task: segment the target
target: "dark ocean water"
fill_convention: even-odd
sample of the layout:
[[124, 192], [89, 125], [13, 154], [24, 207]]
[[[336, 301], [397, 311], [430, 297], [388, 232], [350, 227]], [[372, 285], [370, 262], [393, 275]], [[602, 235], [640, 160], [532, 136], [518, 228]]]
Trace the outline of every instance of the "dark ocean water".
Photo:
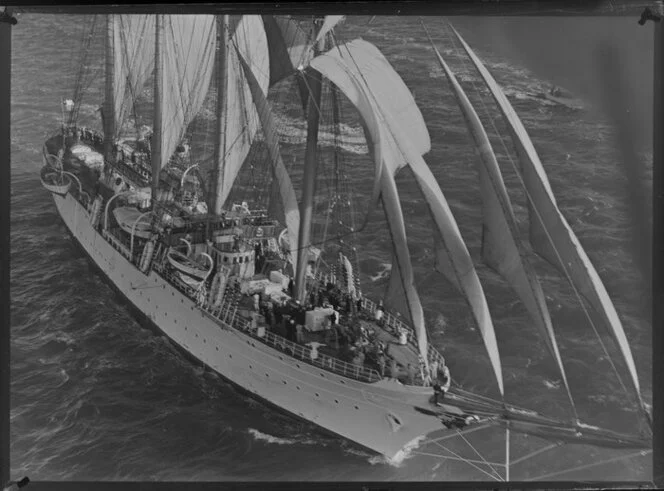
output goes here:
[[[76, 247], [39, 180], [41, 144], [60, 124], [60, 97], [71, 97], [83, 26], [90, 25], [92, 17], [23, 15], [13, 31], [12, 124], [11, 313], [12, 317], [11, 440], [12, 472], [40, 480], [444, 480], [487, 479], [473, 467], [418, 453], [396, 466], [342, 439], [326, 435], [241, 394], [210, 371], [184, 358], [165, 337], [142, 326]], [[516, 19], [459, 20], [455, 23], [502, 85], [535, 142], [561, 208], [597, 268], [618, 311], [631, 344], [646, 401], [651, 402], [651, 323], [646, 301], [649, 292], [633, 258], [634, 235], [629, 214], [627, 181], [622, 172], [615, 127], [593, 97], [591, 67], [585, 61], [594, 38], [587, 32], [606, 33], [618, 26], [629, 42], [618, 43], [631, 75], [627, 102], [636, 135], [631, 135], [647, 168], [645, 185], [650, 190], [652, 165], [648, 103], [653, 95], [635, 81], [651, 77], [652, 44], [647, 35], [625, 33], [633, 19], [546, 20], [529, 31]], [[433, 147], [425, 158], [440, 182], [474, 258], [480, 257], [481, 209], [474, 150], [445, 78], [416, 18], [378, 18], [368, 25], [369, 18], [350, 18], [339, 30], [345, 40], [360, 35], [377, 45], [410, 87], [429, 127]], [[444, 354], [457, 384], [493, 398], [497, 393], [488, 360], [464, 300], [432, 270], [433, 242], [424, 206], [406, 172], [398, 177], [416, 276], [433, 342]], [[546, 293], [581, 420], [594, 424], [634, 431], [637, 415], [620, 386], [575, 297], [559, 273], [543, 262], [535, 261]], [[506, 398], [515, 404], [561, 417], [570, 412], [551, 360], [513, 292], [490, 269], [478, 266], [493, 316], [503, 363]], [[379, 213], [357, 239], [364, 293], [379, 297], [385, 290], [390, 264], [390, 239]], [[566, 446], [512, 473], [512, 478], [535, 477], [630, 453]], [[477, 77], [443, 33], [442, 19], [429, 19], [428, 26], [477, 107], [493, 108]], [[649, 479], [651, 457], [638, 457], [559, 476], [563, 479]], [[509, 158], [511, 146], [504, 147], [489, 122], [489, 129], [521, 227], [527, 227], [527, 212]], [[346, 159], [367, 163], [361, 129], [353, 123], [344, 128]], [[280, 125], [286, 153], [302, 147], [301, 123], [282, 115]], [[577, 101], [570, 108], [543, 100], [535, 95], [549, 89], [552, 81], [572, 91]], [[356, 165], [352, 176], [362, 209], [362, 189], [370, 189], [373, 167]], [[100, 101], [99, 84], [93, 85], [80, 113], [91, 119]], [[482, 453], [500, 455], [501, 447], [487, 436], [472, 441]], [[550, 50], [543, 32], [568, 32], [556, 51]], [[613, 343], [603, 339], [624, 381], [628, 379]], [[539, 48], [552, 61], [528, 64], [530, 53]]]

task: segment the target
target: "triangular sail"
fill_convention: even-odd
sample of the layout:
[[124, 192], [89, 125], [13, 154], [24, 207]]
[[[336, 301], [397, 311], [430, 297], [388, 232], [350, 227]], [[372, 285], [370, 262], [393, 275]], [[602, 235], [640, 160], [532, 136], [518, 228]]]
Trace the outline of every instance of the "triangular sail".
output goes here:
[[557, 344], [544, 294], [535, 272], [527, 258], [519, 236], [519, 230], [497, 161], [487, 134], [476, 112], [455, 76], [437, 49], [433, 46], [439, 62], [449, 80], [479, 153], [480, 161], [478, 168], [480, 179], [480, 191], [483, 201], [483, 215], [482, 254], [486, 263], [504, 277], [520, 297], [544, 339], [548, 348], [556, 362], [564, 383], [571, 405], [575, 408]]
[[187, 127], [199, 111], [207, 93], [213, 70], [216, 42], [216, 29], [214, 15], [170, 15], [162, 17], [164, 23], [161, 33], [163, 37], [161, 41], [161, 68], [157, 71], [161, 78], [161, 100], [155, 101], [155, 104], [160, 104], [162, 113], [161, 122], [161, 131], [154, 130], [156, 135], [161, 135], [161, 159], [157, 164], [162, 168], [167, 164], [176, 147], [182, 139]]
[[306, 67], [313, 56], [312, 46], [314, 40], [312, 23], [307, 23], [308, 29], [303, 29], [299, 22], [289, 16], [280, 16], [264, 15], [262, 17], [268, 42], [270, 61], [270, 85], [273, 85], [294, 73], [300, 66]]
[[[222, 185], [216, 198], [220, 206], [226, 201], [237, 176], [249, 152], [260, 125], [260, 121], [252, 97], [252, 93], [241, 66], [237, 52], [234, 48], [227, 51], [228, 55], [226, 74], [227, 80], [226, 113], [222, 116], [225, 120], [224, 128], [225, 154], [220, 156], [220, 161], [217, 165], [223, 166], [223, 174]], [[238, 24], [231, 40], [231, 45], [236, 46], [243, 58], [250, 67], [262, 92], [267, 93], [269, 81], [269, 64], [267, 40], [260, 15], [244, 15]]]
[[300, 218], [297, 198], [290, 177], [281, 157], [276, 123], [265, 95], [256, 77], [250, 67], [241, 54], [237, 45], [232, 46], [235, 51], [250, 89], [251, 93], [263, 131], [270, 161], [272, 165], [275, 181], [279, 190], [279, 194], [282, 202], [288, 234], [291, 264], [297, 264], [298, 255], [297, 242]]
[[138, 95], [142, 92], [147, 81], [151, 76], [154, 65], [154, 59], [155, 15], [126, 15], [116, 14], [111, 16], [113, 33], [113, 71], [114, 79], [113, 88], [115, 128], [116, 133], [113, 137], [117, 137], [127, 116]]
[[[623, 328], [614, 306], [598, 274], [573, 231], [558, 208], [546, 174], [531, 140], [516, 113], [493, 77], [472, 50], [458, 33], [454, 31], [456, 35], [489, 88], [506, 121], [521, 163], [521, 172], [531, 208], [531, 227], [543, 232], [549, 245], [546, 252], [556, 254], [553, 263], [559, 266], [575, 288], [590, 304], [603, 319], [605, 325], [617, 343], [629, 371], [632, 384], [642, 409], [647, 414], [641, 395], [638, 377], [632, 354]], [[541, 242], [535, 239], [532, 246], [539, 253], [544, 252], [540, 246]]]

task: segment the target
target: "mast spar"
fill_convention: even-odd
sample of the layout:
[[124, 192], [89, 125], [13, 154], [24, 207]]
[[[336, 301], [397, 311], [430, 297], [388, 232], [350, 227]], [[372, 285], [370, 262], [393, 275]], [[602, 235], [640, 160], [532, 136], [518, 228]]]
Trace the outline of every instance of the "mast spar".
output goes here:
[[[318, 160], [317, 150], [320, 119], [320, 110], [322, 87], [322, 74], [314, 70], [308, 77], [309, 98], [307, 124], [307, 143], [305, 157], [302, 200], [300, 208], [300, 224], [298, 240], [298, 260], [296, 266], [295, 296], [300, 302], [304, 302], [306, 294], [305, 273], [309, 257], [308, 252], [311, 241], [311, 228]], [[325, 38], [321, 37], [313, 46], [315, 57], [323, 51]], [[318, 35], [324, 18], [316, 18], [314, 22], [314, 40]]]
[[114, 30], [115, 16], [109, 13], [106, 17], [105, 59], [106, 68], [105, 73], [105, 99], [102, 111], [103, 126], [104, 134], [104, 159], [109, 162], [112, 157], [113, 142], [115, 137], [115, 108], [114, 87], [115, 69], [114, 59], [115, 55], [114, 50]]
[[224, 171], [224, 165], [226, 157], [226, 136], [228, 97], [228, 47], [229, 15], [217, 16], [217, 25], [219, 41], [216, 58], [217, 69], [216, 73], [217, 81], [216, 130], [214, 152], [214, 161], [215, 165], [214, 174], [214, 180], [215, 186], [212, 201], [212, 212], [217, 215], [221, 214], [223, 205], [224, 205], [222, 198], [225, 174]]
[[163, 29], [163, 15], [157, 15], [155, 21], [155, 43], [154, 66], [154, 101], [153, 124], [153, 133], [151, 141], [152, 173], [152, 198], [153, 210], [157, 199], [157, 195], [159, 188], [159, 179], [161, 167], [162, 153], [162, 94], [162, 88], [163, 65], [161, 48]]

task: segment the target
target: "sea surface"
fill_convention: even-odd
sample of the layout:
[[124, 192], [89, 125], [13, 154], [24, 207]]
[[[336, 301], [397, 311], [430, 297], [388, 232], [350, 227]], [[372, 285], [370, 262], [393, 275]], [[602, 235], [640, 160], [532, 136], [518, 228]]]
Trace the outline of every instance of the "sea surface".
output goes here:
[[[25, 14], [13, 29], [11, 136], [11, 473], [36, 480], [374, 480], [486, 480], [491, 478], [476, 467], [454, 460], [436, 444], [424, 442], [401, 460], [391, 462], [341, 438], [327, 435], [238, 392], [213, 372], [185, 358], [166, 337], [138, 323], [120, 297], [101, 278], [72, 240], [48, 193], [40, 186], [41, 145], [61, 124], [61, 98], [73, 97], [79, 58], [91, 16]], [[648, 195], [652, 186], [651, 117], [652, 37], [632, 19], [459, 19], [453, 21], [501, 84], [535, 143], [561, 208], [600, 274], [621, 318], [633, 351], [645, 401], [651, 402], [651, 328], [648, 285], [642, 273], [637, 252], [647, 237], [635, 227], [618, 131], [621, 126], [602, 105], [594, 46], [611, 34], [626, 69], [625, 115], [642, 172], [639, 195]], [[479, 271], [494, 319], [503, 365], [507, 401], [554, 416], [569, 417], [569, 405], [552, 360], [511, 288], [480, 262], [482, 202], [479, 192], [476, 155], [456, 102], [417, 17], [350, 17], [338, 29], [339, 41], [360, 36], [378, 46], [411, 90], [429, 128], [432, 149], [425, 156], [447, 198]], [[544, 287], [579, 415], [585, 423], [636, 432], [638, 417], [631, 394], [623, 390], [609, 360], [627, 385], [627, 373], [615, 345], [600, 328], [605, 353], [574, 294], [562, 275], [542, 260], [533, 259]], [[491, 398], [498, 395], [488, 358], [465, 301], [433, 269], [433, 240], [427, 210], [407, 170], [398, 176], [414, 268], [432, 342], [445, 356], [456, 384]], [[651, 477], [650, 455], [566, 445], [510, 469], [512, 478], [647, 480]], [[425, 22], [488, 127], [525, 240], [528, 222], [526, 203], [514, 170], [514, 153], [508, 140], [497, 135], [505, 129], [486, 90], [449, 35], [443, 19], [433, 17]], [[354, 236], [364, 293], [379, 299], [387, 288], [390, 266], [390, 238], [379, 210], [366, 228]], [[344, 156], [358, 211], [366, 210], [374, 172], [357, 118], [342, 128]], [[291, 166], [304, 147], [303, 124], [292, 107], [279, 116], [280, 135]], [[453, 448], [469, 458], [479, 459], [475, 450], [500, 462], [502, 443], [479, 432]], [[98, 79], [83, 80], [90, 87], [81, 109], [82, 117], [94, 120], [102, 95]], [[512, 459], [544, 446], [551, 443], [514, 435]], [[572, 94], [563, 105], [540, 97], [556, 83]], [[99, 57], [89, 60], [91, 78], [102, 61]], [[547, 40], [555, 32], [561, 41]]]

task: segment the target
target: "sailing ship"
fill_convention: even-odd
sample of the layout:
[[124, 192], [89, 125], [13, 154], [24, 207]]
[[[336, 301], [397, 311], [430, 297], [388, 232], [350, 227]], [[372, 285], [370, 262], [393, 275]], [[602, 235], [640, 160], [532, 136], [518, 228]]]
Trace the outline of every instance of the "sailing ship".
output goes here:
[[[625, 434], [583, 423], [578, 416], [541, 285], [520, 235], [498, 163], [481, 120], [449, 66], [431, 40], [434, 53], [458, 101], [479, 154], [480, 189], [483, 202], [483, 261], [501, 275], [521, 299], [556, 363], [572, 411], [568, 420], [556, 419], [506, 402], [500, 357], [490, 309], [472, 259], [447, 200], [423, 156], [430, 150], [429, 133], [411, 92], [378, 47], [362, 39], [339, 42], [334, 32], [344, 16], [306, 18], [265, 15], [106, 15], [105, 20], [105, 94], [101, 110], [103, 133], [77, 123], [82, 93], [64, 103], [62, 128], [44, 143], [42, 180], [71, 234], [108, 280], [154, 325], [180, 347], [236, 385], [272, 405], [389, 458], [397, 458], [433, 432], [462, 432], [487, 425], [519, 432], [563, 442], [636, 449], [650, 449], [650, 415], [642, 396], [632, 354], [619, 318], [600, 277], [558, 206], [536, 151], [522, 123], [494, 78], [457, 31], [453, 31], [495, 100], [521, 160], [517, 173], [527, 196], [530, 215], [530, 243], [534, 252], [549, 261], [568, 279], [585, 310], [612, 335], [628, 371], [631, 395], [644, 423], [641, 434]], [[465, 297], [487, 351], [500, 399], [474, 394], [456, 385], [443, 357], [429, 340], [422, 305], [417, 291], [396, 180], [398, 170], [410, 167], [434, 222], [436, 269]], [[342, 222], [335, 213], [353, 217], [341, 177], [340, 152], [332, 148], [334, 197], [321, 201], [322, 119], [331, 118], [331, 128], [339, 129], [341, 100], [353, 106], [363, 130], [374, 172], [370, 207], [381, 203], [392, 240], [391, 298], [401, 299], [392, 305], [362, 295], [356, 249], [350, 242], [364, 227]], [[300, 99], [306, 135], [300, 198], [295, 192], [296, 172], [284, 162], [275, 106], [268, 93], [292, 88]], [[208, 93], [215, 92], [211, 176], [206, 180], [191, 159], [196, 144], [194, 118], [201, 112]], [[150, 85], [147, 126], [139, 122], [137, 97]], [[236, 192], [242, 173], [250, 166], [250, 184]], [[325, 240], [314, 239], [315, 226], [324, 231]], [[329, 222], [340, 224], [333, 232]]]

